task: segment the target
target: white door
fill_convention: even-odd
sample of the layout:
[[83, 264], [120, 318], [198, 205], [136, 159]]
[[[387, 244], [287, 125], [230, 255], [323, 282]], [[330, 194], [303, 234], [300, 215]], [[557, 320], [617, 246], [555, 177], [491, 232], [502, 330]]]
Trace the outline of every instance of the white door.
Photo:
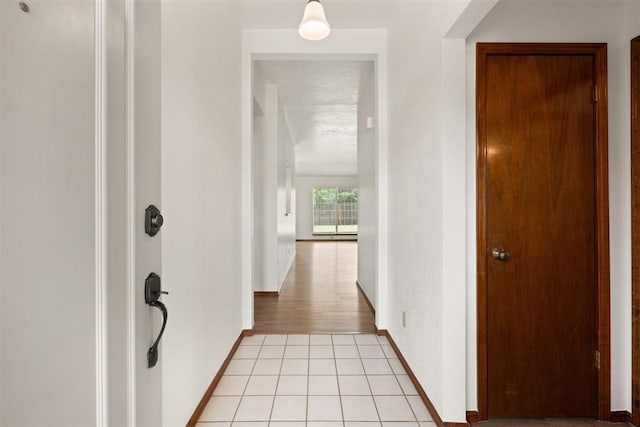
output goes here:
[[151, 204], [161, 209], [161, 190], [160, 155], [161, 151], [160, 44], [160, 2], [136, 0], [134, 6], [134, 64], [133, 115], [128, 116], [134, 125], [133, 134], [133, 158], [129, 160], [134, 166], [133, 177], [133, 194], [129, 194], [132, 200], [130, 204], [134, 209], [132, 233], [135, 244], [135, 280], [133, 289], [135, 305], [134, 309], [135, 339], [135, 426], [162, 426], [162, 352], [159, 348], [156, 365], [151, 367], [149, 363], [149, 350], [159, 334], [163, 321], [162, 311], [145, 303], [145, 281], [152, 272], [161, 277], [161, 242], [162, 230], [152, 237], [145, 232], [145, 211]]

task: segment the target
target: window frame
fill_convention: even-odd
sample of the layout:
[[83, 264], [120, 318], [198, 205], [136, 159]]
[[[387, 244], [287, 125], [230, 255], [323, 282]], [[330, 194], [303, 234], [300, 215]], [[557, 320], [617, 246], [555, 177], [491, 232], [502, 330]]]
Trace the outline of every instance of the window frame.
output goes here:
[[[339, 231], [340, 224], [338, 224], [337, 213], [339, 211], [338, 206], [340, 203], [338, 199], [340, 190], [355, 190], [357, 197], [359, 197], [358, 187], [348, 186], [337, 186], [333, 187], [329, 186], [321, 186], [315, 187], [312, 188], [312, 235], [317, 236], [358, 236], [358, 220], [359, 200], [350, 203], [355, 203], [357, 207], [355, 211], [356, 219], [356, 231]], [[316, 226], [316, 190], [332, 190], [335, 192], [334, 203], [334, 212], [336, 212], [336, 224], [332, 225], [335, 231], [323, 232], [315, 230]]]

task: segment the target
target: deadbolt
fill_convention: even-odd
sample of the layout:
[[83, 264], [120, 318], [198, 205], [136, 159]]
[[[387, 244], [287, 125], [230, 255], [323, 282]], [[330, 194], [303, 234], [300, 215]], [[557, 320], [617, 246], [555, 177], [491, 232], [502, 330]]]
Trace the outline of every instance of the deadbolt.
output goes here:
[[500, 261], [507, 261], [510, 256], [509, 252], [502, 248], [494, 248], [492, 252], [492, 255], [493, 259]]
[[149, 205], [145, 211], [145, 232], [150, 236], [155, 236], [159, 231], [162, 226], [164, 221], [159, 209], [154, 205]]

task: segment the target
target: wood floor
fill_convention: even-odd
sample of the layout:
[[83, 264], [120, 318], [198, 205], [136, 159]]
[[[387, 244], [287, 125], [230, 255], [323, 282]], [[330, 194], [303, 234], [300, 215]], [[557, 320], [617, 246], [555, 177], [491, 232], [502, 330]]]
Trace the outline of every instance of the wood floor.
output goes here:
[[364, 297], [357, 287], [357, 242], [318, 241], [314, 242], [305, 241], [296, 243], [297, 254], [293, 265], [278, 296], [254, 296], [254, 332], [259, 333], [280, 333], [375, 332], [374, 316]]

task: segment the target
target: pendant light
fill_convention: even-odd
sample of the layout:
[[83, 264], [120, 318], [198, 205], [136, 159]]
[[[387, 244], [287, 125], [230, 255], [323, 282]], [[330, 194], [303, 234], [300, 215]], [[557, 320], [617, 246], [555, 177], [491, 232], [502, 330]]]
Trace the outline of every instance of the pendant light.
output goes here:
[[299, 27], [299, 33], [302, 38], [309, 40], [321, 40], [328, 36], [330, 32], [330, 27], [326, 19], [323, 7], [319, 0], [309, 0], [305, 8], [303, 18]]

